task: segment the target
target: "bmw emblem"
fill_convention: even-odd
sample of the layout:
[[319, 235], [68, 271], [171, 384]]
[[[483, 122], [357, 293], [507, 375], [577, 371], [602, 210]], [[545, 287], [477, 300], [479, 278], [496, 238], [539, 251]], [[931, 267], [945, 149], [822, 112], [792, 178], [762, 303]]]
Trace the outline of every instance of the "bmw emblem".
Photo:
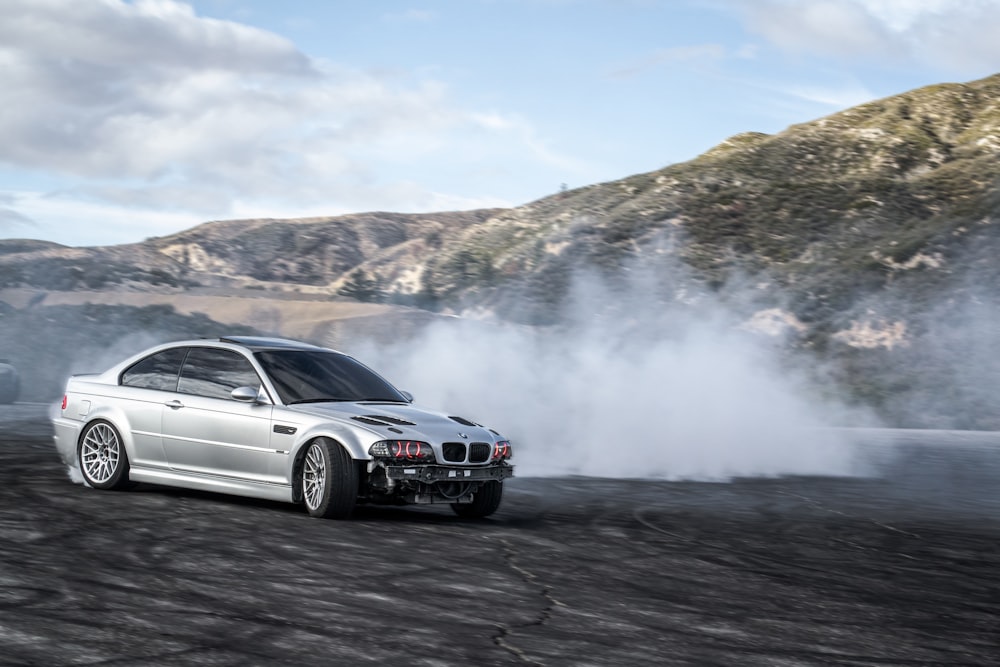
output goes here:
[[469, 436], [467, 434], [459, 432], [458, 434], [461, 438], [466, 439], [468, 439]]

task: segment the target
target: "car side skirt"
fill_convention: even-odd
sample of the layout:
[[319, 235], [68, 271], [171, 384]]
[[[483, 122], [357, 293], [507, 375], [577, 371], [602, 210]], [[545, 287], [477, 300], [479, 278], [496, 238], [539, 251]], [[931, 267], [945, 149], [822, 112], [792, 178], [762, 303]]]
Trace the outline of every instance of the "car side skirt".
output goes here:
[[271, 484], [238, 479], [178, 472], [170, 470], [132, 467], [129, 472], [129, 479], [133, 481], [243, 496], [282, 502], [293, 502], [291, 485]]

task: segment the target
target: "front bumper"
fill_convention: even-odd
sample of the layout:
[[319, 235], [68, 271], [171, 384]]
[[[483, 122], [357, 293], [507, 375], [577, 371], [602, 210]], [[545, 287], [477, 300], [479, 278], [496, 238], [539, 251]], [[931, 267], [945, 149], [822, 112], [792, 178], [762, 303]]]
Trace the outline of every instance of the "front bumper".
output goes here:
[[481, 467], [457, 467], [434, 465], [418, 465], [412, 466], [388, 465], [384, 468], [387, 479], [397, 482], [402, 481], [415, 481], [427, 483], [452, 482], [501, 481], [513, 476], [513, 466], [504, 464]]

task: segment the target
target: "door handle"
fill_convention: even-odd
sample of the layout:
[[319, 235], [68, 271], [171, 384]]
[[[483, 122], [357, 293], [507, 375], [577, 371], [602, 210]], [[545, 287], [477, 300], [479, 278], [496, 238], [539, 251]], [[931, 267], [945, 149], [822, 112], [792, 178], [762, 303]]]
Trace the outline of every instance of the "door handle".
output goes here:
[[178, 400], [174, 399], [165, 403], [165, 407], [166, 406], [172, 409], [176, 409], [183, 408], [184, 404]]

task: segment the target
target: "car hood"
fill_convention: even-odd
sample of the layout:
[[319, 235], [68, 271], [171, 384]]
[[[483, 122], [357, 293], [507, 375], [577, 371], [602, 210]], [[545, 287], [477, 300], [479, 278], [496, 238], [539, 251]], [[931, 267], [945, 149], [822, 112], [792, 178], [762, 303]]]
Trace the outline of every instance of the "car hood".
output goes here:
[[482, 442], [493, 442], [502, 437], [489, 429], [463, 418], [420, 408], [409, 404], [386, 402], [326, 402], [286, 406], [288, 410], [309, 414], [327, 419], [345, 420], [356, 426], [362, 426], [388, 439], [416, 439], [439, 443], [451, 441]]

